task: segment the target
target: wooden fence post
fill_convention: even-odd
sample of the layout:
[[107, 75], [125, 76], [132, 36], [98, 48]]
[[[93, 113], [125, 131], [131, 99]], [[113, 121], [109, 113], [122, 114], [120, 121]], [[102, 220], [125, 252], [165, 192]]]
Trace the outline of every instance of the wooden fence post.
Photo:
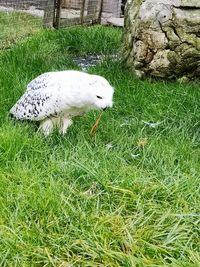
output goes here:
[[60, 22], [61, 12], [62, 0], [55, 0], [56, 4], [55, 2], [55, 18], [53, 26], [57, 29], [60, 27]]
[[52, 27], [54, 26], [55, 10], [55, 0], [47, 0], [47, 1], [44, 11], [43, 23], [43, 27], [47, 28]]
[[82, 25], [84, 22], [84, 18], [85, 4], [86, 0], [83, 0], [82, 3], [80, 15], [80, 20]]
[[103, 8], [103, 0], [101, 0], [100, 3], [99, 11], [98, 16], [98, 23], [101, 23], [101, 20]]

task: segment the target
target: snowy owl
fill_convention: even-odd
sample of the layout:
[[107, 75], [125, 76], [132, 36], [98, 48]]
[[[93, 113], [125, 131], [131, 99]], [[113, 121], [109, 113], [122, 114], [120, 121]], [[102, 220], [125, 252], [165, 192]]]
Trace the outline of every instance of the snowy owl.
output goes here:
[[39, 76], [33, 80], [27, 85], [27, 89], [24, 94], [10, 110], [11, 115], [20, 120], [40, 121], [40, 125], [39, 129], [47, 136], [52, 133], [54, 126], [58, 128], [60, 133], [64, 135], [69, 127], [72, 123], [72, 118], [76, 116], [80, 116], [93, 109], [105, 109], [108, 107], [112, 107], [112, 102], [114, 90], [113, 88], [106, 79], [100, 76], [77, 71], [69, 70], [67, 71], [48, 72]]

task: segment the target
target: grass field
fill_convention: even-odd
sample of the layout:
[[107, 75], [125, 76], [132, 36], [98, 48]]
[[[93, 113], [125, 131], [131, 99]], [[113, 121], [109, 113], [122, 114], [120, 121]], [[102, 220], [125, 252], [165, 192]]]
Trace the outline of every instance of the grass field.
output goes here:
[[20, 40], [37, 32], [41, 29], [42, 23], [42, 19], [37, 17], [34, 17], [25, 13], [19, 12], [4, 12], [0, 11], [0, 49], [7, 49], [14, 45], [14, 44]]
[[40, 73], [51, 70], [78, 69], [72, 60], [74, 56], [88, 54], [114, 54], [118, 52], [121, 44], [121, 30], [96, 26], [87, 28], [74, 27], [59, 31], [41, 31], [0, 54], [0, 181], [0, 266], [52, 266], [57, 267], [80, 266], [113, 266], [136, 267], [151, 266], [196, 267], [200, 266], [200, 198], [200, 162], [200, 119], [199, 104], [200, 92], [198, 83], [181, 84], [158, 81], [140, 81], [130, 74], [119, 61], [106, 60], [89, 71], [106, 77], [115, 88], [114, 107], [104, 114], [95, 139], [90, 137], [89, 131], [98, 113], [93, 112], [84, 117], [77, 119], [64, 138], [55, 133], [51, 138], [45, 138], [37, 132], [37, 124], [13, 122], [8, 116], [8, 111], [24, 91], [27, 83]]

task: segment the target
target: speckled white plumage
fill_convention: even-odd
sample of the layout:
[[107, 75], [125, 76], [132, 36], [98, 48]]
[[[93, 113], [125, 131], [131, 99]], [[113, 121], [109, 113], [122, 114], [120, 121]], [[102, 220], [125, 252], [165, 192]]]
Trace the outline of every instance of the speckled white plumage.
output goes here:
[[68, 128], [72, 123], [72, 118], [83, 114], [93, 109], [103, 109], [108, 107], [112, 107], [113, 89], [107, 80], [103, 77], [82, 72], [69, 70], [69, 71], [48, 72], [41, 75], [36, 78], [27, 85], [27, 89], [24, 94], [11, 109], [10, 112], [15, 118], [22, 120], [40, 121], [40, 129], [45, 135], [49, 135], [52, 131], [54, 127], [58, 127], [61, 134], [65, 134]]

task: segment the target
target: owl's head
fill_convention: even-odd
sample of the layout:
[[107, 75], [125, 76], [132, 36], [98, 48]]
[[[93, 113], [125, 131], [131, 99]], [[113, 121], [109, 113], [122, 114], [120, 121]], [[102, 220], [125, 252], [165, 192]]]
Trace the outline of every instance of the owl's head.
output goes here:
[[113, 99], [114, 89], [105, 78], [101, 77], [102, 76], [93, 75], [95, 80], [90, 83], [90, 104], [92, 108], [97, 109], [101, 109], [105, 110], [107, 108], [111, 108], [113, 104]]

